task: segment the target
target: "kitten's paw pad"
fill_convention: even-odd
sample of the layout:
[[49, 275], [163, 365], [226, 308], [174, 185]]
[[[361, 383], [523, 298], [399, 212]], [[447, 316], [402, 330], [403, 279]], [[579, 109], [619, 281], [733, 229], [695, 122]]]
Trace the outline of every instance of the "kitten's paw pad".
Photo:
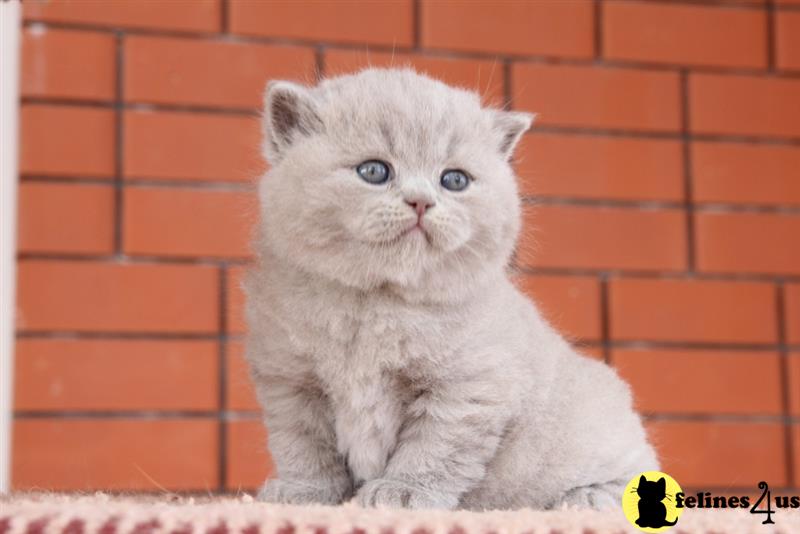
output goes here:
[[343, 485], [337, 485], [323, 482], [273, 479], [267, 481], [258, 494], [258, 500], [271, 503], [292, 504], [326, 504], [335, 505], [340, 504], [349, 497], [349, 490]]
[[459, 501], [453, 496], [436, 492], [401, 481], [389, 479], [376, 479], [367, 482], [360, 488], [356, 495], [355, 500], [358, 504], [364, 507], [381, 507], [427, 509], [454, 509]]

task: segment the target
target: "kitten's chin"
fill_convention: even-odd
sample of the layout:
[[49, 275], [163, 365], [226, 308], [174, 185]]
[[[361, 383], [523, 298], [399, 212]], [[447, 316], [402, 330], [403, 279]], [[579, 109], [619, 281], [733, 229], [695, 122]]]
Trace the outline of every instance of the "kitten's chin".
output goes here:
[[366, 236], [354, 234], [352, 239], [364, 245], [375, 247], [379, 249], [407, 247], [411, 243], [420, 242], [428, 245], [432, 245], [430, 232], [418, 223], [412, 223], [389, 232], [383, 232], [379, 235], [375, 236], [367, 235]]
[[455, 252], [465, 244], [467, 240], [465, 236], [452, 236], [442, 235], [433, 228], [415, 224], [402, 230], [391, 238], [373, 242], [378, 247], [395, 249], [400, 253], [427, 254], [438, 260], [442, 255]]
[[427, 244], [431, 245], [431, 239], [429, 233], [421, 226], [418, 224], [404, 230], [403, 231], [398, 238], [401, 239], [420, 239], [424, 240]]
[[413, 254], [417, 256], [435, 253], [434, 246], [430, 234], [422, 227], [416, 225], [402, 231], [400, 234], [389, 240], [380, 243], [379, 246], [392, 248], [400, 254]]

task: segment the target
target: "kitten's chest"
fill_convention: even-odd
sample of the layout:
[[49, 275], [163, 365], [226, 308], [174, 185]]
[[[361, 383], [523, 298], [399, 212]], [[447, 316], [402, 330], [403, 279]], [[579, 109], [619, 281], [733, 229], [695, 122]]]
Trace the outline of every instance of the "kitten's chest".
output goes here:
[[330, 364], [334, 372], [338, 366], [351, 371], [358, 369], [371, 373], [389, 369], [402, 369], [425, 360], [432, 354], [431, 348], [440, 337], [438, 321], [426, 311], [412, 308], [389, 300], [376, 297], [365, 300], [346, 295], [321, 295], [316, 301], [299, 309], [306, 310], [295, 323], [296, 340], [306, 345], [302, 351], [313, 355], [320, 363]]
[[416, 309], [377, 297], [366, 300], [348, 295], [315, 294], [307, 292], [299, 296], [309, 300], [286, 308], [293, 316], [285, 324], [290, 325], [297, 353], [310, 355], [317, 377], [325, 389], [331, 404], [338, 450], [346, 459], [354, 480], [358, 483], [382, 476], [392, 453], [397, 448], [400, 429], [407, 416], [408, 406], [425, 386], [422, 377], [430, 378], [440, 366], [436, 361], [450, 356], [441, 344], [444, 337], [440, 330], [440, 319], [425, 310]]
[[415, 378], [426, 354], [417, 346], [410, 318], [397, 311], [381, 307], [360, 310], [346, 321], [333, 322], [340, 330], [330, 332], [329, 344], [318, 348], [317, 368], [321, 379], [327, 387], [332, 405], [338, 450], [346, 459], [354, 480], [359, 483], [382, 476], [392, 452], [397, 446], [401, 426], [406, 417], [407, 408], [421, 385]]
[[412, 392], [403, 376], [403, 336], [395, 330], [360, 327], [349, 341], [331, 345], [319, 354], [318, 369], [321, 380], [327, 387], [333, 415], [337, 449], [346, 459], [348, 467], [355, 482], [359, 484], [382, 476], [392, 451], [396, 448], [399, 433]]

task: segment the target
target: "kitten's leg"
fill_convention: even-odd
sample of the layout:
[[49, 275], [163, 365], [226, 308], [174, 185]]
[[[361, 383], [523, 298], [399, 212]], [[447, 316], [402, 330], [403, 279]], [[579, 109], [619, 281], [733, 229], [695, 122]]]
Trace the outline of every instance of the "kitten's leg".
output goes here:
[[352, 496], [352, 485], [344, 460], [336, 449], [332, 415], [326, 397], [319, 389], [286, 377], [259, 378], [259, 399], [265, 408], [269, 447], [279, 478], [267, 480], [257, 497], [263, 501], [296, 504], [316, 503], [325, 504], [339, 504]]
[[615, 508], [620, 508], [623, 494], [626, 485], [626, 481], [613, 481], [606, 483], [579, 487], [571, 490], [564, 494], [554, 508], [572, 507], [600, 509]]
[[380, 506], [452, 509], [456, 508], [462, 495], [471, 489], [484, 478], [487, 464], [496, 451], [508, 419], [495, 392], [473, 388], [468, 385], [451, 383], [442, 386], [434, 392], [427, 392], [414, 401], [408, 408], [408, 418], [402, 428], [396, 449], [389, 461], [383, 477], [366, 482], [357, 492], [356, 499], [362, 506]]

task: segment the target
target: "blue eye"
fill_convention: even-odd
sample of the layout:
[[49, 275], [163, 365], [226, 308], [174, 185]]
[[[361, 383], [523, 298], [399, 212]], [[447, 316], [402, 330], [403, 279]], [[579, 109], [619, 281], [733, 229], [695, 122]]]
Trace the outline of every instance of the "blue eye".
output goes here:
[[390, 177], [390, 169], [387, 163], [379, 160], [368, 160], [358, 165], [356, 171], [363, 180], [371, 184], [382, 184], [388, 181]]
[[463, 191], [469, 184], [470, 180], [464, 172], [459, 170], [447, 170], [442, 174], [440, 182], [443, 187], [451, 191]]

